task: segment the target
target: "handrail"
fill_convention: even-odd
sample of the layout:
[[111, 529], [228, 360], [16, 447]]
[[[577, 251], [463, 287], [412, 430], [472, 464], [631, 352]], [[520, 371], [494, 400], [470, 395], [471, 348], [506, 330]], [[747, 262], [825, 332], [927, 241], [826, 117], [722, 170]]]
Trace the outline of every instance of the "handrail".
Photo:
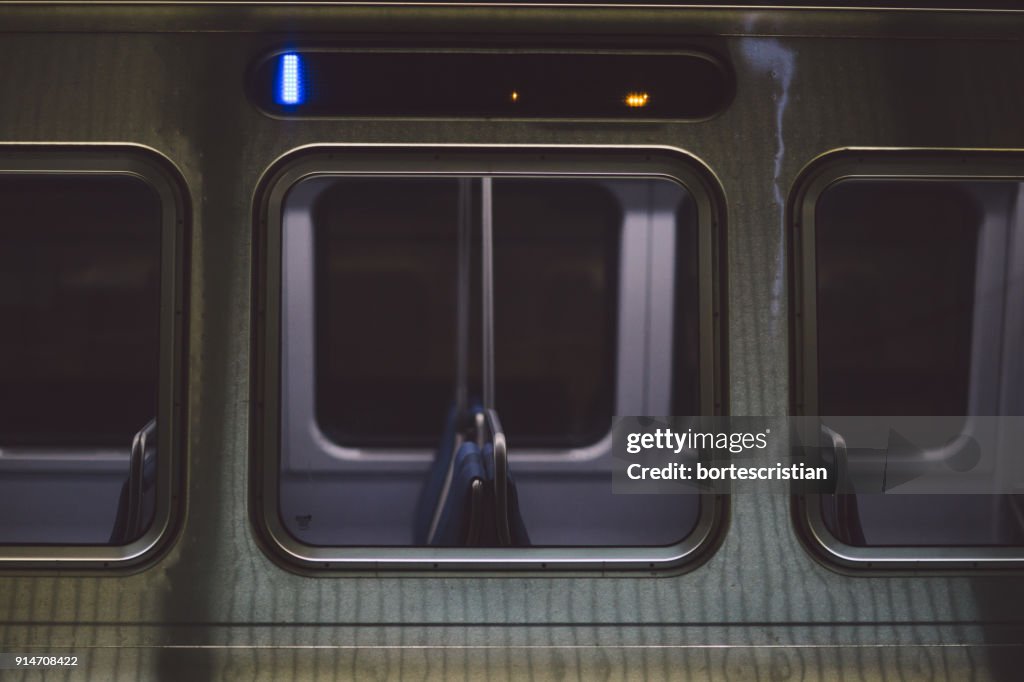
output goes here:
[[141, 535], [143, 531], [143, 499], [146, 485], [145, 476], [147, 452], [151, 442], [156, 433], [157, 421], [155, 417], [134, 434], [130, 453], [128, 477], [123, 486], [115, 520], [115, 526], [110, 539], [111, 545], [127, 544]]
[[836, 489], [833, 495], [833, 514], [836, 524], [836, 533], [839, 540], [850, 545], [863, 545], [865, 541], [860, 519], [856, 493], [850, 492], [851, 486], [849, 475], [848, 448], [844, 436], [822, 423], [820, 432], [830, 443], [836, 465]]
[[509, 517], [508, 483], [509, 479], [507, 445], [504, 432], [495, 407], [495, 343], [494, 320], [494, 267], [493, 180], [490, 176], [481, 179], [482, 188], [482, 340], [482, 384], [483, 408], [492, 442], [494, 483], [495, 519], [499, 544], [506, 546], [512, 545]]

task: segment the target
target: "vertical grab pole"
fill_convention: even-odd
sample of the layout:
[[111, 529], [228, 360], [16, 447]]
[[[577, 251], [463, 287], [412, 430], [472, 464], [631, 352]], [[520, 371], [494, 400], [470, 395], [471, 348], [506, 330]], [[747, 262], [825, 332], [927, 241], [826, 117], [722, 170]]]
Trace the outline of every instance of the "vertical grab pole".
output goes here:
[[468, 412], [468, 365], [469, 343], [470, 291], [472, 200], [472, 178], [458, 178], [458, 224], [457, 247], [457, 302], [456, 392], [455, 401], [456, 413], [460, 418]]
[[494, 321], [493, 226], [493, 179], [485, 176], [482, 180], [482, 249], [482, 361], [483, 405], [492, 439], [493, 462], [494, 466], [495, 514], [499, 544], [507, 546], [511, 544], [508, 508], [508, 468], [506, 439], [495, 408], [495, 354]]
[[485, 176], [482, 180], [482, 330], [483, 347], [482, 351], [483, 371], [482, 376], [483, 406], [486, 411], [494, 408], [494, 330], [493, 273], [493, 209], [492, 178]]

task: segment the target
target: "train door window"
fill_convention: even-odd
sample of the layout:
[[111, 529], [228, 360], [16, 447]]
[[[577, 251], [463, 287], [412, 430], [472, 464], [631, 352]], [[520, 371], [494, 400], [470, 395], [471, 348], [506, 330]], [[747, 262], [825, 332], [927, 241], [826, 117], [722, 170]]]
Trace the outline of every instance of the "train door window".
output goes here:
[[[956, 432], [976, 439], [987, 426], [979, 417], [1024, 414], [1024, 371], [1019, 350], [1024, 337], [1024, 287], [1024, 183], [1018, 178], [1024, 168], [1002, 158], [870, 155], [838, 158], [809, 179], [799, 208], [802, 282], [796, 311], [805, 315], [798, 328], [802, 344], [797, 392], [803, 414], [855, 416], [944, 417]], [[1024, 560], [1024, 498], [1012, 491], [988, 494], [902, 494], [886, 485], [883, 492], [814, 496], [803, 501], [801, 522], [832, 559], [851, 566], [968, 565]], [[942, 454], [946, 437], [913, 441], [921, 458]], [[851, 466], [857, 456], [842, 448]], [[909, 479], [902, 489], [912, 491]]]
[[4, 330], [0, 337], [0, 561], [44, 565], [113, 565], [136, 562], [163, 541], [173, 512], [176, 376], [176, 350], [179, 344], [180, 281], [176, 271], [184, 218], [180, 187], [162, 161], [134, 150], [85, 149], [69, 151], [23, 149], [0, 152], [0, 315]]
[[[715, 409], [712, 228], [714, 196], [696, 166], [673, 157], [599, 161], [589, 154], [452, 153], [336, 154], [324, 150], [285, 164], [266, 186], [265, 369], [260, 387], [264, 432], [262, 528], [291, 560], [310, 567], [415, 566], [567, 567], [676, 565], [695, 557], [714, 535], [721, 499], [696, 495], [613, 495], [610, 428], [614, 415], [711, 414]], [[453, 420], [483, 418], [489, 390], [508, 445], [513, 525], [511, 542], [471, 542], [460, 533], [445, 535], [437, 488], [449, 492], [453, 475], [438, 474], [438, 462], [451, 447]], [[485, 351], [488, 329], [493, 329], [493, 354]], [[493, 368], [493, 389], [488, 389], [488, 360]], [[462, 429], [455, 446], [472, 438]]]

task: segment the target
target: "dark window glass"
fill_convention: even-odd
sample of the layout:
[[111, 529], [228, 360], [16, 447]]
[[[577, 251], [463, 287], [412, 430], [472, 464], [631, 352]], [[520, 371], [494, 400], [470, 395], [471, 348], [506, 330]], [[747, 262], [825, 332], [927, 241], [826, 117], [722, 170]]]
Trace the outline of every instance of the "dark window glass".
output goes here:
[[[317, 410], [320, 427], [336, 441], [349, 445], [434, 446], [452, 395], [455, 372], [457, 180], [396, 179], [387, 181], [349, 180], [333, 184], [316, 203]], [[522, 446], [570, 447], [590, 444], [607, 433], [613, 413], [619, 247], [621, 212], [611, 193], [594, 183], [568, 181], [498, 180], [494, 185], [496, 345], [497, 394], [504, 424]], [[472, 386], [479, 386], [479, 269], [473, 267], [470, 372]], [[474, 216], [479, 213], [479, 196], [474, 196]]]
[[159, 362], [161, 202], [156, 192], [142, 180], [126, 175], [47, 174], [0, 174], [0, 398], [0, 450], [4, 455], [0, 476], [0, 519], [0, 543], [103, 544], [111, 538], [128, 469], [128, 457], [135, 434], [156, 416]]
[[817, 239], [818, 301], [819, 404], [822, 415], [967, 415], [975, 271], [981, 208], [966, 194], [943, 183], [903, 182], [899, 183], [845, 182], [825, 193], [819, 202]]
[[[816, 238], [819, 413], [823, 415], [876, 416], [964, 416], [974, 414], [1014, 414], [1020, 408], [998, 398], [1001, 383], [1020, 380], [1007, 366], [986, 372], [975, 357], [988, 351], [974, 346], [976, 337], [995, 339], [994, 349], [1008, 342], [1005, 321], [980, 315], [976, 296], [1009, 292], [1012, 244], [1023, 236], [1015, 233], [1017, 183], [991, 183], [963, 181], [849, 180], [835, 184], [821, 195], [816, 210]], [[1021, 544], [1024, 539], [1015, 496], [862, 494], [823, 497], [824, 519], [832, 532], [848, 544], [863, 546], [972, 546]], [[981, 249], [985, 230], [990, 244], [996, 239], [1000, 246]], [[944, 443], [916, 442], [921, 448], [938, 447]], [[992, 400], [978, 399], [988, 393]]]

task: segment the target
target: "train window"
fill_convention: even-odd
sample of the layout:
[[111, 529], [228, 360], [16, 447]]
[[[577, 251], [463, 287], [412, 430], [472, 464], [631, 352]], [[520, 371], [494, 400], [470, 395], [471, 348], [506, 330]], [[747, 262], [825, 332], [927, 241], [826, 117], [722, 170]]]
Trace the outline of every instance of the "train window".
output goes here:
[[0, 153], [0, 314], [5, 332], [0, 336], [0, 559], [23, 563], [111, 565], [136, 561], [162, 541], [172, 513], [175, 376], [180, 281], [175, 271], [184, 218], [178, 186], [163, 163], [137, 151], [84, 149], [74, 152], [22, 149]]
[[[801, 384], [797, 390], [803, 414], [853, 416], [945, 417], [958, 433], [979, 437], [979, 416], [1024, 414], [1024, 367], [1018, 359], [1024, 320], [1020, 308], [1024, 267], [1024, 184], [998, 159], [993, 167], [972, 156], [952, 162], [940, 155], [915, 159], [870, 155], [864, 160], [846, 160], [813, 177], [802, 205], [802, 297], [797, 312], [804, 313]], [[825, 495], [803, 501], [811, 532], [839, 561], [852, 565], [942, 564], [1008, 561], [1024, 557], [1024, 497], [1014, 494], [901, 494], [886, 484], [883, 491]], [[922, 437], [912, 442], [922, 458], [941, 451], [947, 439]], [[858, 455], [846, 453], [851, 463]]]
[[[264, 193], [266, 224], [264, 365], [256, 402], [263, 407], [262, 513], [257, 521], [289, 559], [308, 567], [480, 567], [661, 566], [693, 559], [713, 536], [722, 500], [698, 495], [624, 495], [611, 492], [611, 423], [614, 415], [713, 413], [715, 400], [712, 221], [715, 214], [712, 190], [696, 167], [673, 156], [644, 157], [646, 162], [561, 153], [534, 155], [505, 151], [487, 155], [471, 153], [312, 153], [297, 158], [272, 175]], [[474, 535], [477, 501], [471, 488], [458, 498], [463, 465], [502, 479], [496, 453], [507, 442], [508, 491], [504, 537], [488, 534], [490, 496], [501, 496], [501, 482], [480, 492], [482, 532]], [[453, 513], [446, 506], [454, 496], [461, 501]]]

